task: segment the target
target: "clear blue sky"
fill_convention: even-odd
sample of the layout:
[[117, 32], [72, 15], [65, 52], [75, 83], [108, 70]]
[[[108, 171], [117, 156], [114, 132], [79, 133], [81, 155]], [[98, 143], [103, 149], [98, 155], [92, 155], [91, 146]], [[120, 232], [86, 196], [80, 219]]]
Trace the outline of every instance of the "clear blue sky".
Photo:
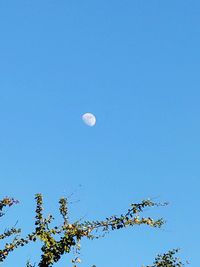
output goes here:
[[[57, 214], [57, 201], [60, 196], [73, 194], [70, 208], [73, 218], [100, 219], [112, 214], [120, 214], [131, 203], [150, 197], [157, 201], [170, 201], [170, 206], [146, 213], [156, 217], [163, 216], [168, 220], [163, 230], [150, 229], [146, 227], [114, 232], [102, 240], [82, 242], [82, 267], [90, 267], [93, 263], [100, 267], [139, 267], [143, 264], [150, 264], [156, 254], [180, 246], [183, 258], [191, 262], [191, 267], [199, 266], [199, 205], [200, 169], [199, 165], [200, 153], [200, 75], [200, 2], [175, 0], [161, 1], [102, 0], [68, 1], [37, 0], [33, 1], [17, 0], [19, 1], [0, 1], [0, 167], [1, 197], [8, 195], [20, 199], [20, 206], [10, 209], [4, 223], [9, 222], [11, 226], [18, 220], [18, 225], [23, 227], [26, 233], [32, 229], [35, 205], [34, 194], [40, 192], [44, 194], [47, 211]], [[15, 252], [2, 266], [8, 267], [17, 266], [24, 266], [28, 257], [34, 260], [38, 252], [30, 246]], [[93, 112], [97, 118], [97, 126], [90, 128], [83, 124], [80, 116], [86, 112]], [[56, 267], [70, 266], [71, 257], [67, 256]]]

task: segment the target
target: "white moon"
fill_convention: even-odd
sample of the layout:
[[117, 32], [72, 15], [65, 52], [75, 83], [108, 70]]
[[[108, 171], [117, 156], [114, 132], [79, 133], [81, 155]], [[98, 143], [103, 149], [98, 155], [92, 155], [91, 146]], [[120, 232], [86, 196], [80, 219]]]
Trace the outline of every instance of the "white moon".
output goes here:
[[82, 119], [85, 124], [91, 127], [93, 127], [96, 123], [96, 117], [91, 113], [84, 113], [86, 114], [82, 115]]

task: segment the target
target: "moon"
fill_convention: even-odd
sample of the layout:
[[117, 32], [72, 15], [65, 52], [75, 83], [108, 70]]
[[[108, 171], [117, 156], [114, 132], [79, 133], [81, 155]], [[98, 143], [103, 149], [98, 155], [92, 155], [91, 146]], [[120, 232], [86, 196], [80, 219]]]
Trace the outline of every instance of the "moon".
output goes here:
[[91, 127], [95, 126], [96, 122], [96, 118], [95, 115], [94, 115], [91, 113], [86, 113], [82, 115], [82, 119], [83, 121], [86, 125]]

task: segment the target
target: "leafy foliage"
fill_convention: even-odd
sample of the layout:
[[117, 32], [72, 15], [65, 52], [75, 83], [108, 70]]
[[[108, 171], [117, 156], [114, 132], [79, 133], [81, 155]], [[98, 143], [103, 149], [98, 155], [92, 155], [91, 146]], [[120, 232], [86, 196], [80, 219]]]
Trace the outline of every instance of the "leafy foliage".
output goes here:
[[[23, 246], [28, 243], [28, 241], [22, 238], [20, 238], [17, 236], [21, 233], [21, 229], [13, 227], [9, 229], [7, 229], [1, 234], [0, 235], [0, 240], [3, 240], [9, 237], [14, 236], [12, 242], [4, 244], [4, 248], [0, 249], [0, 262], [4, 261], [9, 254], [15, 249], [20, 246]], [[14, 198], [5, 197], [4, 199], [0, 200], [0, 217], [4, 216], [5, 214], [3, 211], [3, 209], [7, 207], [11, 207], [13, 205], [18, 203], [19, 202], [13, 199]]]
[[180, 259], [175, 256], [175, 254], [180, 250], [176, 249], [172, 249], [174, 250], [170, 250], [166, 253], [162, 254], [160, 254], [156, 257], [154, 262], [153, 265], [149, 266], [149, 265], [145, 267], [183, 267], [184, 265]]
[[[72, 251], [75, 251], [75, 257], [72, 261], [74, 267], [81, 262], [79, 255], [81, 246], [80, 242], [82, 238], [93, 239], [103, 237], [106, 233], [123, 228], [141, 225], [146, 225], [155, 228], [159, 228], [164, 224], [164, 220], [162, 218], [156, 219], [149, 217], [141, 217], [140, 215], [146, 208], [150, 208], [156, 206], [160, 206], [168, 204], [155, 203], [148, 199], [136, 204], [131, 204], [130, 208], [123, 214], [119, 216], [113, 215], [102, 220], [81, 222], [81, 221], [70, 222], [68, 212], [68, 200], [62, 197], [59, 201], [59, 210], [63, 221], [61, 225], [57, 226], [51, 226], [54, 219], [51, 214], [44, 218], [43, 211], [44, 210], [43, 203], [43, 198], [41, 194], [36, 194], [35, 197], [36, 202], [35, 221], [35, 228], [33, 232], [29, 234], [24, 238], [20, 238], [21, 229], [12, 228], [4, 231], [4, 233], [0, 235], [0, 240], [14, 235], [14, 239], [10, 243], [6, 243], [3, 249], [0, 250], [0, 262], [3, 262], [9, 254], [13, 250], [20, 246], [23, 246], [29, 243], [38, 241], [42, 243], [41, 250], [41, 259], [37, 266], [40, 267], [50, 267], [54, 265], [54, 263], [58, 262], [63, 255]], [[163, 255], [159, 255], [155, 260], [154, 265], [145, 267], [182, 267], [181, 263], [177, 261], [177, 258], [174, 258], [175, 250], [173, 250]], [[18, 203], [18, 202], [11, 198], [5, 198], [0, 201], [0, 216], [4, 215], [2, 210], [7, 206], [11, 206]], [[31, 265], [31, 263], [27, 261], [27, 267], [32, 267], [37, 265]]]

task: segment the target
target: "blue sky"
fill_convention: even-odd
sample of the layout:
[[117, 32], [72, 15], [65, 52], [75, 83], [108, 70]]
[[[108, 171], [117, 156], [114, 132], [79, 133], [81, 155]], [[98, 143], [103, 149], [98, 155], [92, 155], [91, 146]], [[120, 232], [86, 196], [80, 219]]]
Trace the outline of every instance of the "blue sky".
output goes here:
[[[111, 1], [65, 1], [39, 0], [31, 1], [0, 1], [0, 167], [1, 197], [8, 195], [20, 199], [20, 205], [10, 210], [4, 220], [12, 225], [18, 220], [18, 225], [24, 227], [24, 234], [32, 230], [35, 205], [34, 194], [40, 192], [44, 195], [47, 212], [57, 213], [57, 201], [60, 196], [74, 194], [70, 197], [72, 218], [100, 219], [112, 214], [120, 214], [132, 203], [150, 197], [157, 201], [170, 201], [169, 207], [148, 211], [147, 215], [166, 217], [167, 223], [162, 231], [144, 227], [114, 232], [102, 240], [82, 242], [82, 267], [90, 267], [93, 263], [100, 267], [116, 266], [139, 267], [143, 264], [151, 264], [155, 255], [174, 247], [181, 247], [181, 257], [190, 261], [190, 267], [199, 266], [199, 198], [200, 119], [200, 78], [199, 74], [200, 60], [200, 2], [196, 0], [192, 1], [138, 1]], [[39, 250], [30, 246], [15, 252], [3, 265], [10, 267], [18, 262], [18, 266], [24, 266], [27, 258], [36, 259]], [[97, 126], [90, 128], [83, 124], [81, 117], [84, 112], [93, 112], [97, 118]], [[69, 266], [70, 257], [66, 256], [56, 267]]]

